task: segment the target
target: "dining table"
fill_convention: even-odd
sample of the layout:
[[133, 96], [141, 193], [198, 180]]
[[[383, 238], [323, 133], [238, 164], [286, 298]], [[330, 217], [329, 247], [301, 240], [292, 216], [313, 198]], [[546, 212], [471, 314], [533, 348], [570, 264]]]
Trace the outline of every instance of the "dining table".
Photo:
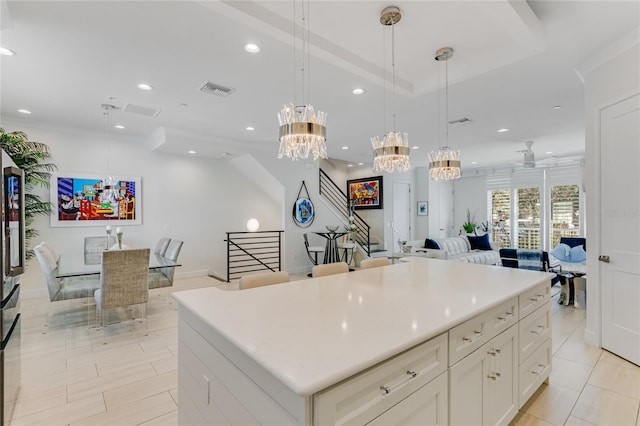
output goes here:
[[341, 257], [339, 251], [337, 239], [347, 234], [347, 232], [313, 232], [316, 234], [325, 238], [326, 242], [325, 252], [323, 262], [325, 264], [339, 262], [341, 261]]
[[[56, 278], [61, 278], [79, 276], [83, 276], [100, 275], [101, 269], [101, 264], [85, 264], [82, 256], [66, 256], [64, 255], [60, 257], [57, 271]], [[149, 271], [164, 268], [178, 267], [182, 265], [177, 262], [156, 254], [151, 253], [149, 261]]]

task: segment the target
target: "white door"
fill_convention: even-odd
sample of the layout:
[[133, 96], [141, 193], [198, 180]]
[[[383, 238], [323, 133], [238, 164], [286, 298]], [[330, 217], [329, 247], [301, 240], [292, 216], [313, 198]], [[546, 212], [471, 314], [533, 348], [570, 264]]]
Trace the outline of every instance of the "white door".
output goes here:
[[429, 186], [429, 238], [442, 238], [454, 235], [453, 230], [453, 183], [449, 181], [430, 181]]
[[394, 251], [398, 251], [398, 240], [407, 241], [411, 239], [411, 216], [412, 212], [411, 193], [411, 185], [408, 183], [394, 182], [393, 187], [393, 242]]
[[601, 110], [600, 167], [601, 171], [600, 184], [601, 199], [600, 224], [601, 236], [600, 259], [600, 275], [602, 290], [602, 347], [640, 366], [640, 315], [637, 310], [640, 305], [640, 101], [639, 94]]

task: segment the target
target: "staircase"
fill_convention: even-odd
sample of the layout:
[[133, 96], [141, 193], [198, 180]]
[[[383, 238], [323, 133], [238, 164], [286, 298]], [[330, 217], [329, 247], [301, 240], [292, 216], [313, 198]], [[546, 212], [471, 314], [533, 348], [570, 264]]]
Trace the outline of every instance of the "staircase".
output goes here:
[[[349, 224], [349, 217], [350, 213], [348, 196], [333, 181], [320, 167], [319, 172], [319, 192], [345, 222]], [[352, 214], [354, 218], [354, 224], [356, 228], [354, 242], [365, 252], [367, 256], [371, 255], [370, 227], [363, 218], [353, 211]]]

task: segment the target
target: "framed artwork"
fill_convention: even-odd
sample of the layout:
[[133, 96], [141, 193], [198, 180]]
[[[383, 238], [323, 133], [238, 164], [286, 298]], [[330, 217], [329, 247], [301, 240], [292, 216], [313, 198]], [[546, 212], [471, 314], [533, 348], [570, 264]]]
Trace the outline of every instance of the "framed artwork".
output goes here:
[[367, 178], [350, 180], [347, 181], [347, 194], [350, 200], [352, 201], [354, 209], [383, 209], [383, 177], [381, 176]]
[[53, 227], [116, 225], [141, 225], [141, 177], [115, 175], [108, 177], [83, 173], [59, 172], [52, 174], [50, 189], [50, 200], [52, 204], [51, 225]]
[[24, 242], [25, 233], [24, 226], [24, 201], [23, 174], [21, 169], [14, 167], [6, 167], [3, 169], [4, 181], [4, 225], [3, 234], [5, 243], [4, 247], [4, 272], [5, 276], [15, 276], [23, 273], [25, 261]]
[[[309, 226], [313, 223], [315, 216], [315, 212], [314, 207], [307, 190], [305, 182], [303, 181], [298, 193], [298, 197], [294, 203], [293, 207], [292, 216], [294, 222], [297, 226], [305, 228]], [[302, 195], [304, 190], [306, 197]]]
[[420, 216], [428, 216], [428, 202], [426, 201], [418, 201], [417, 204], [417, 215]]

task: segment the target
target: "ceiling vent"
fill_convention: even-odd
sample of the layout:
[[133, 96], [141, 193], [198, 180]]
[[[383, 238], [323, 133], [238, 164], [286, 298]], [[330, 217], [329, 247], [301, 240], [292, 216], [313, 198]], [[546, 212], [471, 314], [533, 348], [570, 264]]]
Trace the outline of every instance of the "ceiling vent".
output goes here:
[[452, 125], [455, 124], [459, 124], [468, 123], [472, 122], [472, 120], [466, 117], [465, 117], [458, 119], [447, 122]]
[[149, 117], [157, 117], [161, 111], [160, 109], [156, 109], [137, 105], [129, 104], [124, 104], [123, 111], [136, 114], [143, 115]]
[[232, 93], [236, 89], [227, 87], [207, 81], [198, 89], [201, 91], [215, 95], [221, 97], [225, 97]]

